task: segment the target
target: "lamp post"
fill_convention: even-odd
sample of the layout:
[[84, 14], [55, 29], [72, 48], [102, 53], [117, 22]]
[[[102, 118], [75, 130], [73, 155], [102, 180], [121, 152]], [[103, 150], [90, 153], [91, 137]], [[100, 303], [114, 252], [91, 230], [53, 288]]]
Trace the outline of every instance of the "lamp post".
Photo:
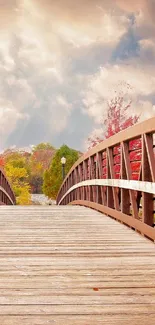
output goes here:
[[64, 157], [61, 158], [62, 170], [62, 177], [64, 181], [65, 175], [65, 170], [66, 158]]

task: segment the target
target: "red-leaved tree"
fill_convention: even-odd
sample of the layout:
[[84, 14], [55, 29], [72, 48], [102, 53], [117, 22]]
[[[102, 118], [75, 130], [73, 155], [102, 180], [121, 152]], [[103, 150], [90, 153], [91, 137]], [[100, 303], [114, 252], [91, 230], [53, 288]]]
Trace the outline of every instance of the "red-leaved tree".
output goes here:
[[4, 168], [5, 163], [4, 159], [2, 155], [0, 155], [0, 168]]
[[131, 99], [130, 101], [127, 105], [126, 103], [125, 105], [123, 97], [116, 97], [115, 99], [110, 101], [108, 104], [108, 109], [107, 118], [104, 122], [104, 125], [106, 129], [105, 136], [105, 138], [108, 138], [117, 133], [133, 125], [138, 122], [139, 118], [139, 116], [137, 115], [129, 115], [129, 111], [132, 103]]
[[99, 143], [106, 139], [123, 130], [133, 125], [138, 122], [139, 118], [139, 115], [130, 115], [129, 113], [131, 106], [132, 102], [131, 100], [127, 103], [125, 103], [124, 99], [122, 96], [118, 96], [108, 102], [107, 103], [107, 115], [106, 119], [104, 119], [102, 123], [103, 125], [103, 129], [102, 133], [100, 137], [95, 135], [91, 136], [88, 138], [89, 148], [90, 149], [95, 146]]
[[36, 150], [32, 155], [32, 160], [35, 160], [37, 162], [41, 163], [41, 164], [43, 168], [43, 170], [45, 170], [49, 168], [51, 161], [55, 153], [55, 149], [43, 149], [41, 150]]
[[[105, 119], [104, 118], [102, 124], [103, 126], [102, 131], [100, 136], [95, 135], [88, 137], [89, 149], [90, 149], [106, 139], [127, 128], [132, 126], [138, 122], [140, 115], [135, 115], [130, 113], [131, 109], [132, 102], [130, 99], [127, 103], [123, 96], [117, 96], [111, 100], [107, 104], [107, 115]], [[132, 173], [132, 179], [139, 179], [140, 164], [141, 156], [141, 139], [135, 140], [129, 142], [130, 158]], [[113, 151], [114, 157], [114, 167], [116, 178], [120, 178], [120, 146], [116, 146]], [[106, 155], [103, 159], [103, 178], [106, 178]]]

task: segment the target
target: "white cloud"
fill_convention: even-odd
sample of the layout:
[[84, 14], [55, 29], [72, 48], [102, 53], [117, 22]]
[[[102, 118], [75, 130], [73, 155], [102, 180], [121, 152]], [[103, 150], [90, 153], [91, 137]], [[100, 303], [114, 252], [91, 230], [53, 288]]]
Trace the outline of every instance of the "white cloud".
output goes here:
[[13, 105], [12, 102], [6, 100], [1, 98], [0, 101], [0, 135], [1, 143], [0, 145], [3, 147], [4, 140], [14, 129], [18, 121], [22, 119], [27, 119], [29, 118], [28, 114], [23, 112], [19, 112]]
[[116, 45], [123, 35], [124, 35], [128, 28], [129, 24], [129, 20], [124, 16], [118, 17], [117, 15], [113, 15], [109, 13], [104, 13], [102, 17], [99, 21], [97, 25], [93, 25], [85, 23], [82, 27], [77, 25], [75, 28], [73, 24], [72, 28], [68, 25], [62, 24], [59, 22], [60, 26], [57, 27], [58, 34], [59, 34], [69, 43], [75, 47], [79, 48], [80, 47], [86, 47], [93, 44], [98, 43], [102, 44], [100, 43], [111, 45], [111, 44]]
[[[102, 118], [106, 117], [107, 111], [107, 101], [111, 100], [117, 96], [123, 96], [125, 101], [132, 100], [131, 113], [137, 114], [137, 112], [141, 114], [141, 118], [146, 118], [154, 114], [153, 104], [149, 103], [148, 97], [155, 94], [155, 71], [152, 66], [130, 65], [123, 65], [110, 65], [105, 68], [101, 68], [100, 72], [91, 77], [85, 95], [83, 102], [85, 107], [84, 111], [95, 120], [96, 123], [100, 124]], [[144, 108], [146, 103], [147, 110]]]
[[[119, 41], [123, 34], [127, 31], [129, 24], [129, 20], [126, 15], [122, 13], [120, 15], [116, 7], [112, 12], [111, 5], [99, 0], [95, 3], [91, 0], [84, 2], [81, 0], [73, 5], [72, 0], [60, 0], [58, 5], [55, 1], [41, 0], [11, 0], [0, 9], [0, 16], [4, 16], [1, 24], [3, 27], [0, 32], [0, 68], [1, 72], [0, 79], [1, 95], [5, 102], [9, 99], [9, 111], [7, 107], [3, 113], [3, 117], [5, 114], [5, 121], [9, 120], [11, 115], [13, 122], [11, 128], [8, 127], [8, 131], [3, 134], [4, 142], [7, 137], [10, 129], [10, 134], [16, 127], [18, 120], [27, 114], [30, 116], [37, 114], [45, 121], [48, 128], [53, 130], [57, 133], [61, 132], [67, 125], [71, 112], [74, 108], [64, 96], [56, 94], [63, 93], [63, 87], [70, 91], [74, 84], [78, 83], [78, 75], [70, 76], [70, 62], [76, 58], [83, 55], [83, 51], [87, 48], [92, 49], [95, 44], [103, 44], [111, 50]], [[78, 86], [83, 85], [83, 79]], [[51, 114], [48, 119], [47, 114]], [[76, 95], [79, 101], [78, 94]]]
[[143, 39], [139, 41], [140, 51], [140, 57], [141, 59], [144, 63], [145, 65], [146, 63], [150, 64], [150, 62], [155, 62], [155, 38], [151, 39], [152, 38], [148, 39]]
[[49, 122], [51, 125], [51, 132], [54, 133], [59, 133], [65, 129], [67, 125], [68, 119], [70, 115], [73, 108], [71, 104], [67, 101], [65, 97], [61, 95], [57, 95], [49, 101], [49, 107], [48, 105], [49, 113]]
[[[124, 82], [131, 84], [132, 89], [128, 89], [128, 94], [133, 98], [133, 106], [135, 110], [144, 112], [143, 116], [145, 117], [154, 112], [150, 98], [155, 92], [155, 76], [153, 62], [150, 66], [149, 58], [155, 58], [154, 26], [152, 0], [127, 1], [119, 0], [114, 1], [98, 0], [88, 0], [84, 1], [62, 0], [57, 1], [45, 0], [11, 0], [5, 2], [0, 11], [0, 27], [0, 81], [1, 97], [4, 102], [1, 112], [5, 126], [8, 122], [8, 127], [3, 128], [3, 139], [6, 140], [8, 135], [16, 129], [18, 120], [28, 116], [32, 118], [36, 116], [46, 124], [47, 131], [56, 135], [68, 127], [69, 120], [75, 104], [81, 105], [81, 93], [88, 81], [88, 88], [84, 92], [84, 110], [96, 123], [100, 124], [101, 118], [106, 112], [108, 99], [115, 96], [116, 92], [122, 91]], [[136, 20], [132, 30], [140, 39], [140, 57], [143, 63], [133, 61], [112, 65], [107, 64], [113, 50], [131, 26], [131, 22], [128, 13], [134, 14]], [[90, 65], [97, 71], [99, 65], [105, 65], [100, 71], [89, 77], [89, 71]], [[87, 63], [87, 59], [91, 61], [84, 76], [81, 70]], [[9, 127], [10, 115], [12, 119], [11, 127]], [[147, 113], [143, 111], [144, 106], [147, 107]], [[97, 63], [99, 55], [101, 59], [99, 64]], [[75, 73], [71, 71], [74, 64]]]

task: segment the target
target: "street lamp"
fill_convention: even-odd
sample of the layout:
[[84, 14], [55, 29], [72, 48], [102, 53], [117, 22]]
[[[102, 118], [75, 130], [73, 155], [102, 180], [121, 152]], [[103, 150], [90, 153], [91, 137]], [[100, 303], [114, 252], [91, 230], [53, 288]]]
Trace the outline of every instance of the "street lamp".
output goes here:
[[64, 157], [61, 158], [62, 170], [62, 177], [64, 181], [65, 175], [65, 170], [66, 158]]

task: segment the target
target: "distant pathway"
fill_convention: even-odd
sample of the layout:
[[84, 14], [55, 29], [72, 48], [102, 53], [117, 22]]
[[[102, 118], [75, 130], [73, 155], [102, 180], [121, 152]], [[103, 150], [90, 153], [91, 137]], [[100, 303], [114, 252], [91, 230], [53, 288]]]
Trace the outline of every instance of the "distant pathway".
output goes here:
[[55, 200], [51, 200], [43, 194], [32, 194], [31, 197], [32, 202], [36, 203], [35, 204], [39, 203], [37, 204], [45, 205], [49, 205], [50, 202], [52, 205], [57, 203], [56, 202]]

